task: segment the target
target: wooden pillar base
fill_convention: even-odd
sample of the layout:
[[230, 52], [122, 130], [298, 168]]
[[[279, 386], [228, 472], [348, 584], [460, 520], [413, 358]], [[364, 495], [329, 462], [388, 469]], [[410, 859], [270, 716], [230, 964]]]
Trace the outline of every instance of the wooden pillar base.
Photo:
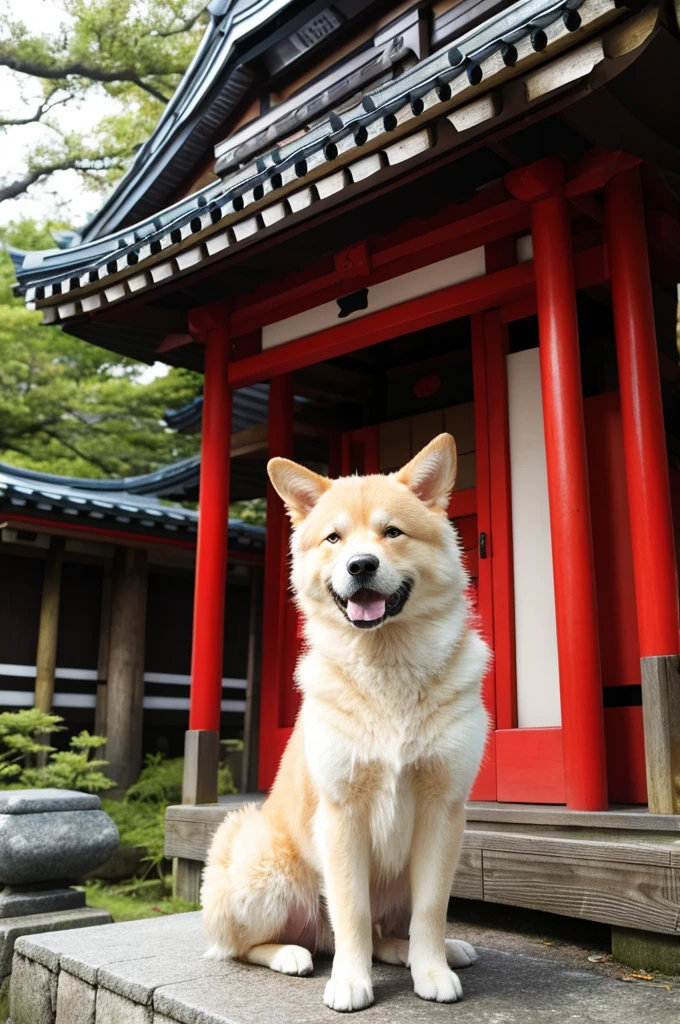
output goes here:
[[659, 814], [680, 814], [680, 657], [676, 656], [661, 657], [645, 657], [641, 659], [642, 699], [649, 812]]
[[182, 858], [174, 858], [172, 875], [173, 887], [173, 897], [187, 901], [186, 902], [199, 904], [200, 900], [200, 891], [203, 863], [199, 861]]
[[680, 943], [677, 936], [612, 926], [612, 957], [636, 970], [641, 969], [645, 971], [658, 971], [668, 975], [680, 975]]
[[219, 733], [208, 730], [188, 730], [185, 734], [185, 745], [182, 804], [208, 804], [217, 803], [218, 793], [219, 743]]

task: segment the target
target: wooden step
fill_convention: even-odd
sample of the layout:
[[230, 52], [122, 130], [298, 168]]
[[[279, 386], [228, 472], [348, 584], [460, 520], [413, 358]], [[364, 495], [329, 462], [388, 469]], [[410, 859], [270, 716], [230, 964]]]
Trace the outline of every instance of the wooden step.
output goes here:
[[[462, 854], [452, 892], [455, 896], [541, 910], [620, 926], [673, 935], [680, 934], [680, 818], [651, 815], [639, 809], [618, 809], [591, 815], [554, 808], [486, 804], [470, 806]], [[227, 813], [252, 801], [262, 802], [262, 795], [233, 797], [216, 805], [168, 807], [166, 818], [166, 855], [203, 863], [213, 834]]]

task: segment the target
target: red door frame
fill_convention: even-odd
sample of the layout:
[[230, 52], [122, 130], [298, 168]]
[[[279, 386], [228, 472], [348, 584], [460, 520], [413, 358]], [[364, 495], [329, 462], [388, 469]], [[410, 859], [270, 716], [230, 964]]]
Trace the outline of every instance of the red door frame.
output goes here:
[[[477, 535], [486, 534], [488, 557], [478, 559], [478, 612], [482, 631], [496, 655], [483, 683], [483, 696], [491, 727], [485, 757], [472, 794], [474, 800], [496, 800], [498, 796], [496, 744], [497, 730], [511, 730], [516, 724], [516, 711], [509, 463], [506, 368], [507, 333], [499, 309], [470, 317], [474, 391], [477, 476], [476, 487], [453, 493], [449, 509], [450, 518], [477, 516]], [[268, 494], [267, 570], [265, 588], [264, 635], [267, 639], [263, 668], [263, 699], [261, 722], [260, 786], [265, 789], [270, 785], [292, 729], [287, 722], [288, 691], [292, 685], [291, 648], [298, 649], [291, 623], [291, 601], [286, 589], [288, 526], [281, 502], [271, 488]], [[270, 403], [270, 456], [292, 454], [292, 383], [291, 374], [273, 379]], [[378, 428], [368, 427], [343, 433], [339, 441], [341, 474], [379, 472]], [[543, 755], [548, 731], [555, 741], [554, 730], [522, 730], [522, 742], [531, 754]], [[515, 764], [511, 770], [512, 784], [532, 796], [533, 778]], [[535, 792], [555, 798], [555, 786], [544, 780]], [[503, 751], [514, 738], [502, 736]], [[515, 799], [515, 789], [507, 789], [507, 799]], [[553, 768], [563, 774], [561, 759]]]
[[[205, 312], [210, 320], [210, 329], [221, 331], [230, 339], [231, 357], [228, 373], [206, 367], [206, 387], [229, 389], [278, 378], [295, 370], [412, 331], [467, 315], [484, 314], [484, 346], [504, 356], [504, 324], [537, 312], [536, 277], [533, 262], [513, 267], [506, 258], [490, 260], [487, 253], [486, 275], [262, 353], [258, 328], [339, 296], [346, 288], [343, 259], [327, 260], [262, 295], [249, 298], [229, 313], [220, 303], [191, 312], [194, 326], [201, 327], [196, 317]], [[541, 204], [551, 194], [541, 187], [540, 162], [506, 176], [505, 185], [490, 189], [454, 211], [444, 211], [425, 225], [414, 223], [405, 225], [388, 238], [370, 243], [356, 275], [368, 285], [482, 244], [511, 255], [515, 235], [525, 229], [529, 215], [528, 200]], [[633, 199], [635, 224], [620, 229], [627, 251], [615, 267], [620, 310], [625, 309], [625, 276], [632, 265], [648, 289], [648, 259], [641, 259], [644, 245], [636, 247], [633, 234], [644, 239], [642, 208], [637, 181], [628, 172], [641, 161], [627, 154], [590, 150], [559, 185], [566, 225], [569, 217], [568, 203], [602, 190], [619, 174], [624, 180], [607, 189], [608, 234], [616, 234], [613, 212], [627, 188]], [[503, 638], [501, 620], [510, 622], [512, 600], [509, 522], [496, 498], [507, 491], [508, 476], [500, 469], [492, 469], [491, 525], [496, 552], [491, 571], [495, 593], [504, 595], [506, 611], [494, 625], [494, 643], [511, 679], [512, 651], [510, 636]], [[606, 242], [578, 252], [573, 257], [573, 280], [567, 290], [574, 291], [610, 281]], [[516, 730], [512, 689], [505, 697], [499, 685], [497, 661], [496, 692], [496, 754], [513, 754], [506, 741], [525, 741], [528, 730]], [[263, 749], [271, 738], [270, 766], [276, 763], [288, 730], [280, 729], [279, 739], [266, 734], [266, 721], [280, 721], [276, 674], [267, 673], [262, 686]], [[502, 446], [496, 451], [491, 439], [507, 414], [502, 398], [503, 381], [487, 374], [488, 430], [492, 460], [508, 460]], [[662, 467], [663, 436], [644, 422], [647, 433], [629, 461], [629, 483], [637, 471], [635, 459], [644, 459], [653, 447]], [[649, 302], [643, 297], [634, 309], [636, 330], [643, 339], [650, 360], [654, 337]], [[226, 530], [215, 538], [214, 550], [204, 544], [199, 554], [200, 563], [219, 563], [219, 575], [225, 576]], [[538, 730], [545, 758], [559, 760], [560, 729]], [[625, 365], [631, 344], [624, 322], [616, 315], [620, 362]], [[200, 707], [210, 687], [207, 680], [197, 679], [192, 687], [192, 709]], [[675, 630], [674, 587], [669, 587], [662, 611]], [[634, 522], [634, 542], [641, 551], [650, 515]], [[204, 430], [202, 449], [206, 464], [219, 465]], [[223, 448], [231, 427], [223, 414], [215, 450]], [[671, 515], [663, 485], [653, 493], [663, 515]], [[658, 381], [649, 373], [647, 398], [658, 405]], [[271, 602], [287, 593], [279, 570]], [[266, 637], [266, 645], [277, 645], [281, 632], [280, 611], [273, 635]], [[333, 472], [337, 472], [341, 454], [337, 442], [331, 454]], [[211, 659], [222, 641], [212, 630], [210, 639]], [[280, 553], [285, 543], [282, 529], [272, 544]], [[272, 522], [284, 522], [272, 498]], [[205, 595], [196, 609], [196, 620], [207, 610]], [[579, 742], [572, 727], [569, 747], [578, 752]], [[659, 247], [660, 235], [652, 230], [652, 243]], [[522, 198], [519, 204], [509, 198], [511, 193]], [[558, 448], [551, 455], [557, 460], [562, 456]], [[505, 363], [502, 357], [487, 364]], [[274, 697], [272, 713], [267, 700]], [[543, 794], [536, 799], [557, 799]], [[631, 393], [637, 402], [638, 388]], [[657, 548], [663, 558], [660, 541]]]
[[[502, 463], [494, 499], [495, 523], [491, 523], [490, 479], [478, 500], [488, 532], [497, 553], [497, 567], [491, 568], [494, 558], [487, 560], [504, 598], [506, 614], [495, 623], [494, 648], [498, 641], [504, 667], [503, 686], [497, 690], [498, 668], [492, 670], [485, 683], [485, 699], [497, 728], [491, 738], [475, 798], [513, 800], [533, 798], [526, 786], [534, 774], [523, 757], [517, 758], [518, 749], [540, 751], [549, 776], [536, 789], [535, 801], [564, 803], [560, 729], [518, 730], [514, 727], [515, 706], [512, 601], [511, 549], [507, 548], [509, 533], [509, 457], [507, 449], [507, 383], [505, 379], [505, 322], [529, 315], [535, 310], [535, 278], [533, 262], [499, 271], [390, 308], [231, 363], [229, 373], [230, 385], [239, 387], [269, 379], [275, 388], [277, 380], [297, 369], [465, 315], [472, 316], [477, 375], [484, 374], [483, 366], [492, 367], [490, 378], [483, 380], [481, 393], [494, 396], [488, 404], [487, 427], [481, 423], [482, 412], [476, 413], [476, 428], [483, 443], [489, 445], [488, 422], [493, 423], [495, 474]], [[280, 569], [274, 570], [272, 552], [269, 578], [278, 577], [265, 599], [272, 606], [264, 621], [265, 653], [261, 682], [260, 788], [269, 789], [292, 728], [283, 724], [284, 692], [286, 681], [283, 637], [285, 625], [282, 609], [288, 600]], [[608, 281], [608, 264], [605, 246], [600, 245], [574, 255], [574, 266], [577, 289]], [[267, 533], [267, 545], [277, 549], [279, 568], [285, 544], [275, 525], [288, 522], [280, 509]], [[493, 786], [494, 770], [500, 751], [510, 785], [501, 792]], [[270, 421], [270, 438], [281, 438], [284, 424]], [[268, 509], [281, 505], [275, 494], [268, 498]], [[341, 452], [341, 467], [346, 466], [347, 452]], [[292, 422], [284, 428], [292, 439]], [[493, 621], [493, 612], [487, 611], [487, 621]]]
[[[511, 551], [509, 547], [509, 463], [507, 451], [507, 387], [504, 379], [505, 323], [532, 314], [536, 308], [535, 271], [533, 262], [508, 267], [494, 258], [489, 262], [486, 275], [313, 334], [269, 350], [233, 359], [229, 369], [229, 386], [240, 387], [289, 374], [295, 370], [423, 328], [468, 315], [473, 318], [478, 358], [477, 373], [485, 373], [481, 364], [495, 367], [481, 391], [487, 396], [488, 415], [479, 436], [494, 452], [494, 502], [490, 496], [491, 472], [488, 481], [482, 483], [482, 522], [486, 522], [496, 553], [495, 565], [487, 567], [506, 609], [494, 625], [494, 645], [498, 647], [504, 671], [503, 686], [498, 688], [498, 668], [486, 683], [486, 699], [495, 716], [495, 750], [490, 750], [488, 765], [501, 751], [510, 769], [517, 750], [517, 739], [523, 744], [531, 741], [530, 732], [536, 732], [534, 742], [541, 747], [548, 762], [557, 764], [555, 779], [546, 779], [538, 800], [564, 801], [560, 780], [561, 729], [517, 730], [513, 676]], [[275, 769], [291, 730], [282, 724], [282, 659], [278, 656], [279, 670], [263, 672], [262, 687], [261, 783], [264, 789], [272, 782]], [[598, 245], [573, 255], [575, 288], [579, 289], [609, 281], [606, 245]], [[303, 296], [296, 296], [288, 308], [285, 303], [264, 317], [263, 322], [282, 318], [318, 304], [320, 294], [308, 279]], [[491, 241], [509, 251], [511, 245], [506, 238], [499, 240], [495, 224], [474, 237], [476, 245]], [[585, 184], [577, 176], [567, 188], [575, 196], [603, 186], [599, 176]], [[266, 645], [278, 648], [283, 632], [280, 608], [277, 620], [272, 610], [269, 622], [279, 622], [272, 636], [265, 627]], [[485, 798], [492, 798], [492, 768], [486, 768]], [[279, 579], [276, 591], [280, 603], [287, 601]], [[404, 271], [397, 260], [393, 261], [394, 276]], [[490, 432], [503, 443], [489, 445]], [[500, 799], [516, 799], [507, 791]], [[348, 455], [341, 452], [341, 465]], [[420, 249], [428, 248], [424, 238]]]

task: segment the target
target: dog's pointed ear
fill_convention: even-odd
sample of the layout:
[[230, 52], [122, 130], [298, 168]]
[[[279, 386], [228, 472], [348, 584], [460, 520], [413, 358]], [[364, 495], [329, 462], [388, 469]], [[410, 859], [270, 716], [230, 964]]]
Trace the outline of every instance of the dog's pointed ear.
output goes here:
[[455, 440], [448, 432], [437, 436], [395, 475], [397, 480], [405, 485], [428, 506], [436, 506], [446, 509], [455, 483], [457, 470], [457, 454]]
[[288, 459], [276, 457], [268, 461], [267, 470], [271, 481], [276, 491], [284, 501], [293, 524], [297, 525], [307, 517], [323, 494], [331, 485], [331, 481]]

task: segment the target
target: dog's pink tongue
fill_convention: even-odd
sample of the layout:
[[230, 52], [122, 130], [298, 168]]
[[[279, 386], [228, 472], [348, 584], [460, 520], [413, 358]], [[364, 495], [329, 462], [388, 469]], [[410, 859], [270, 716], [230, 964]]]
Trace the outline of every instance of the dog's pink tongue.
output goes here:
[[352, 621], [373, 621], [381, 618], [385, 613], [386, 602], [384, 597], [370, 591], [359, 591], [354, 597], [349, 599], [347, 605], [347, 614]]

